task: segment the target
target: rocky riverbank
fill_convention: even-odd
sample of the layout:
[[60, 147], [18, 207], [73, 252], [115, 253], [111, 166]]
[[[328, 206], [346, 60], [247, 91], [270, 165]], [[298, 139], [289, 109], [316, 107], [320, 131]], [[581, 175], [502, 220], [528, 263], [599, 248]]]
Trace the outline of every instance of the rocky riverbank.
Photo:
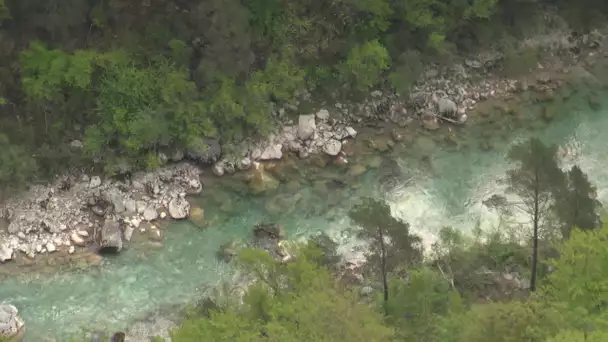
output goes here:
[[[357, 132], [362, 127], [370, 125], [394, 124], [399, 127], [415, 126], [428, 131], [438, 130], [443, 125], [464, 125], [469, 118], [483, 113], [475, 110], [485, 100], [512, 96], [525, 90], [533, 90], [541, 97], [550, 97], [553, 90], [561, 85], [553, 76], [563, 71], [567, 63], [583, 63], [598, 57], [603, 35], [595, 32], [588, 35], [575, 37], [564, 35], [536, 40], [536, 44], [546, 49], [549, 57], [534, 75], [517, 80], [500, 77], [494, 71], [498, 70], [504, 58], [500, 53], [488, 54], [465, 60], [448, 68], [428, 67], [408, 98], [376, 91], [371, 93], [370, 99], [360, 104], [346, 104], [336, 103], [312, 114], [299, 115], [296, 119], [286, 119], [277, 131], [263, 142], [246, 141], [228, 150], [212, 139], [203, 141], [208, 147], [199, 150], [162, 152], [161, 159], [172, 164], [152, 172], [137, 173], [124, 180], [104, 179], [94, 175], [76, 174], [65, 175], [48, 185], [34, 185], [26, 192], [7, 201], [0, 209], [1, 218], [7, 223], [4, 230], [0, 229], [0, 263], [58, 253], [70, 255], [83, 251], [117, 252], [130, 243], [134, 235], [143, 236], [147, 242], [162, 241], [162, 222], [169, 219], [182, 219], [192, 216], [193, 221], [204, 222], [204, 210], [191, 205], [185, 197], [198, 194], [205, 188], [201, 178], [208, 170], [217, 176], [247, 171], [246, 181], [252, 193], [263, 193], [266, 189], [278, 186], [279, 181], [266, 171], [263, 163], [281, 160], [286, 153], [304, 159], [315, 153], [325, 154], [337, 164], [348, 164], [348, 156], [356, 152], [349, 145], [362, 138]], [[382, 144], [368, 143], [380, 151], [385, 151], [402, 138], [394, 130]]]

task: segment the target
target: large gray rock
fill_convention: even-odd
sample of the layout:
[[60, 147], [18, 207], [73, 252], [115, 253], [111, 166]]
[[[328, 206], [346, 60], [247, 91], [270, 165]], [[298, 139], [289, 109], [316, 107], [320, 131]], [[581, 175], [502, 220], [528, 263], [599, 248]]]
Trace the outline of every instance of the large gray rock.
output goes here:
[[0, 245], [0, 263], [6, 262], [12, 260], [13, 254], [14, 254], [14, 250], [8, 246], [4, 245]]
[[326, 121], [328, 120], [330, 116], [329, 111], [325, 109], [320, 109], [316, 114], [316, 118], [322, 121]]
[[144, 220], [148, 221], [148, 222], [156, 220], [158, 217], [158, 213], [154, 207], [153, 206], [149, 206], [144, 210], [143, 215]]
[[115, 188], [111, 188], [102, 192], [102, 198], [106, 203], [110, 203], [113, 208], [115, 213], [123, 213], [126, 209], [125, 202], [125, 198], [124, 194]]
[[283, 147], [282, 144], [272, 144], [265, 149], [264, 149], [259, 158], [259, 160], [277, 160], [281, 159], [283, 155], [282, 150]]
[[7, 304], [0, 304], [0, 338], [9, 338], [18, 337], [18, 335], [22, 335], [25, 323], [19, 315], [17, 308], [15, 306]]
[[342, 147], [342, 143], [338, 140], [334, 139], [330, 139], [327, 143], [325, 143], [323, 147], [323, 151], [327, 154], [331, 156], [335, 156], [339, 154], [341, 151]]
[[302, 140], [309, 140], [313, 135], [316, 129], [315, 114], [311, 114], [309, 115], [300, 115], [298, 122], [298, 138]]
[[120, 252], [123, 247], [123, 240], [122, 242], [123, 235], [121, 227], [119, 222], [114, 220], [106, 220], [101, 230], [100, 239], [100, 251], [111, 251]]
[[189, 158], [194, 160], [203, 164], [212, 164], [216, 162], [220, 159], [222, 152], [221, 146], [218, 140], [211, 138], [205, 139], [200, 139], [192, 144], [186, 153]]
[[439, 100], [437, 104], [438, 108], [438, 113], [442, 116], [450, 118], [458, 117], [457, 106], [453, 101], [445, 97], [440, 99]]
[[189, 202], [184, 198], [178, 197], [180, 198], [175, 198], [170, 201], [168, 207], [169, 215], [174, 219], [184, 219], [189, 216], [191, 207]]

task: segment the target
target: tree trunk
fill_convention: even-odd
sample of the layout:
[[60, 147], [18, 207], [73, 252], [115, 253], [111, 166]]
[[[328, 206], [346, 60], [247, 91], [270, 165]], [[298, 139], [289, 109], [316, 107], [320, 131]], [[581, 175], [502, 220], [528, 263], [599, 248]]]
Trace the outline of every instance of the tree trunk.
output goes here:
[[388, 315], [388, 301], [389, 297], [387, 269], [386, 264], [386, 248], [385, 248], [383, 232], [381, 228], [379, 228], [379, 243], [381, 251], [381, 269], [383, 288], [384, 302], [384, 306], [385, 314]]
[[530, 285], [530, 291], [533, 292], [536, 290], [537, 274], [538, 252], [538, 216], [536, 216], [534, 221], [533, 244], [532, 267]]
[[534, 194], [535, 198], [534, 199], [533, 225], [533, 244], [532, 265], [530, 285], [530, 292], [536, 292], [537, 273], [538, 251], [538, 228], [540, 217], [539, 208], [540, 202], [538, 184], [538, 173], [537, 171], [536, 178], [535, 192]]

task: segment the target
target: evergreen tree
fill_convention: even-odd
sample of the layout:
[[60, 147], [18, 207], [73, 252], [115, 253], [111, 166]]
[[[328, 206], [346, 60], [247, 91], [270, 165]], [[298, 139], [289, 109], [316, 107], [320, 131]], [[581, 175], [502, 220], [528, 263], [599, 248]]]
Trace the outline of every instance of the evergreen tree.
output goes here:
[[532, 225], [533, 244], [530, 288], [531, 292], [536, 290], [539, 230], [551, 207], [556, 189], [563, 184], [564, 175], [558, 165], [556, 156], [557, 146], [545, 146], [538, 138], [531, 138], [530, 140], [513, 146], [508, 153], [508, 158], [517, 164], [517, 168], [507, 171], [507, 178], [509, 185], [509, 191], [519, 196], [522, 202], [516, 205], [529, 215]]
[[369, 255], [368, 262], [374, 273], [378, 274], [383, 285], [383, 291], [385, 310], [389, 297], [389, 275], [400, 266], [414, 264], [420, 262], [422, 258], [422, 250], [420, 237], [410, 234], [410, 228], [409, 224], [392, 216], [389, 205], [383, 201], [365, 197], [362, 202], [354, 207], [349, 214], [350, 218], [362, 229], [357, 233], [359, 237], [369, 242]]
[[557, 217], [562, 223], [562, 234], [565, 239], [568, 239], [572, 230], [576, 227], [585, 230], [593, 229], [598, 227], [600, 222], [598, 211], [602, 205], [597, 199], [597, 189], [589, 182], [587, 175], [575, 164], [568, 173], [562, 188], [557, 189], [555, 196], [554, 212]]

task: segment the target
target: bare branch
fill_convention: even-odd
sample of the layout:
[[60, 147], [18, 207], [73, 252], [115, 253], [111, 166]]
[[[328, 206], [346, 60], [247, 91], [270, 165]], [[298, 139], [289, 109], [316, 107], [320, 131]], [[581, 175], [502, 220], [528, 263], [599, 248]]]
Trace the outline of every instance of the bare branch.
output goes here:
[[437, 266], [438, 268], [443, 277], [449, 282], [452, 288], [452, 289], [456, 291], [456, 289], [453, 278], [453, 273], [450, 266], [447, 263], [446, 265], [448, 268], [451, 276], [449, 278], [446, 274], [441, 267], [441, 266], [438, 261]]

